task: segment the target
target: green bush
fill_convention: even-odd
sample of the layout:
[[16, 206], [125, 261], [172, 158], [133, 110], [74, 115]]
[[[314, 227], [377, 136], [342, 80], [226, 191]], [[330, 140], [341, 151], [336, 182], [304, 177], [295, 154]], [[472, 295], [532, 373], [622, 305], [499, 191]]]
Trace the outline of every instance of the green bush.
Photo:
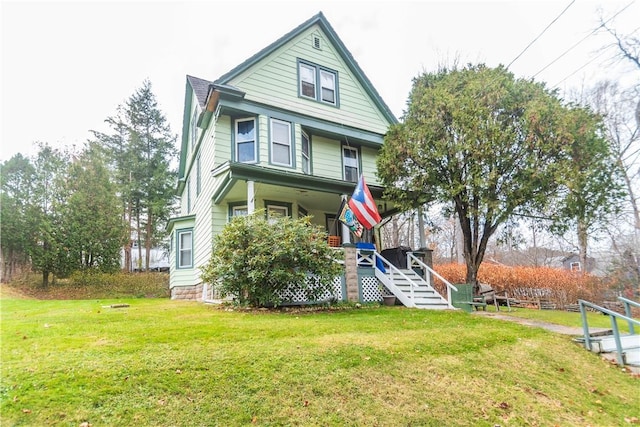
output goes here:
[[[202, 279], [206, 282], [212, 283], [223, 297], [233, 296], [240, 305], [263, 306], [276, 306], [282, 303], [279, 293], [291, 286], [304, 290], [308, 301], [314, 301], [331, 289], [331, 284], [335, 276], [342, 274], [342, 267], [334, 261], [335, 251], [328, 246], [326, 232], [311, 224], [309, 218], [292, 219], [288, 217], [267, 220], [263, 211], [244, 217], [236, 217], [214, 238], [212, 255], [208, 264], [202, 268]], [[312, 282], [308, 280], [309, 274], [318, 278]]]

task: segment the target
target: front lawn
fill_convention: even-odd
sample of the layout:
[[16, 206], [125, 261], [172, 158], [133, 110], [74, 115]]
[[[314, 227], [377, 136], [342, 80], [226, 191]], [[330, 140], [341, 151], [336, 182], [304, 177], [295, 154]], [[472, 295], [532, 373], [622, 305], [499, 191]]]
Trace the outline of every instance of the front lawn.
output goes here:
[[[2, 378], [0, 405], [1, 425], [79, 425], [86, 422], [93, 426], [298, 425], [336, 426], [353, 425], [379, 426], [400, 425], [468, 426], [573, 425], [627, 425], [640, 419], [640, 381], [572, 342], [570, 338], [538, 329], [461, 312], [412, 310], [399, 307], [375, 307], [317, 312], [230, 311], [197, 303], [155, 299], [55, 301], [14, 299], [1, 300]], [[114, 303], [127, 303], [129, 308], [108, 308]]]

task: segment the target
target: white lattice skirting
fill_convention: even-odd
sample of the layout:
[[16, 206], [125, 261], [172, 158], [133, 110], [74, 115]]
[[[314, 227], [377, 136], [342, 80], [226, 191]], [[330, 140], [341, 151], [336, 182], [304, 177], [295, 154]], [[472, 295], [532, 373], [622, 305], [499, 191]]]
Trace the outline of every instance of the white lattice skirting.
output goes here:
[[[305, 289], [301, 286], [290, 286], [290, 287], [280, 292], [278, 296], [280, 297], [283, 302], [294, 303], [298, 303], [300, 304], [309, 302]], [[337, 275], [333, 280], [331, 289], [318, 297], [316, 301], [325, 301], [334, 300], [341, 301], [346, 299], [343, 295], [342, 277]], [[314, 283], [318, 280], [314, 277], [311, 276], [307, 278], [307, 286], [315, 287]]]

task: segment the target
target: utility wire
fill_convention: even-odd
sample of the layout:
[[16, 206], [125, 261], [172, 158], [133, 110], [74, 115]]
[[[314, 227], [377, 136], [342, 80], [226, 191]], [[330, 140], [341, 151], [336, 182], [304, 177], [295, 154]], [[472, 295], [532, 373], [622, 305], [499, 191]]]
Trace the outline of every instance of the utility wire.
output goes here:
[[544, 67], [531, 77], [534, 78], [564, 56], [573, 49], [595, 33], [633, 4], [636, 2], [634, 0], [615, 14], [610, 18], [584, 37], [561, 54], [551, 62]]
[[551, 87], [552, 89], [555, 88], [578, 72], [586, 67], [597, 59], [601, 57], [604, 53], [608, 53], [606, 52], [608, 51], [604, 50], [602, 52], [586, 63], [579, 68]]
[[572, 0], [558, 16], [545, 27], [543, 31], [526, 46], [507, 66], [507, 69], [518, 59], [528, 50], [530, 46], [538, 40], [556, 21], [563, 15], [576, 0]]

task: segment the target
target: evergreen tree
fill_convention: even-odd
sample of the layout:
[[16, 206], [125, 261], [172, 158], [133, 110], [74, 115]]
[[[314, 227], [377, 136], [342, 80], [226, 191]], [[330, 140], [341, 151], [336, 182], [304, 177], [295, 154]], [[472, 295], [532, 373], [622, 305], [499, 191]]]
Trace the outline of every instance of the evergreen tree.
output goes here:
[[165, 236], [164, 232], [166, 223], [171, 215], [171, 207], [175, 198], [173, 188], [176, 178], [176, 172], [171, 169], [171, 164], [177, 155], [175, 147], [176, 136], [172, 134], [165, 117], [159, 109], [149, 81], [145, 80], [142, 87], [135, 92], [127, 101], [126, 110], [130, 128], [132, 148], [136, 151], [138, 160], [134, 177], [136, 184], [134, 194], [134, 199], [136, 204], [138, 245], [140, 249], [143, 238], [145, 250], [145, 270], [149, 270], [150, 254], [152, 247], [158, 244]]
[[[137, 239], [139, 264], [145, 258], [145, 265], [136, 265], [138, 269], [148, 269], [151, 249], [163, 241], [165, 226], [172, 213], [172, 205], [175, 198], [174, 188], [177, 175], [172, 165], [178, 157], [175, 147], [176, 136], [172, 134], [165, 117], [159, 109], [149, 81], [145, 80], [140, 88], [119, 108], [117, 116], [106, 119], [114, 132], [107, 134], [93, 132], [107, 154], [116, 184], [121, 203], [122, 216], [128, 226], [128, 234]], [[125, 243], [125, 265], [128, 270], [131, 265], [131, 240]], [[142, 256], [143, 245], [146, 257]]]
[[62, 225], [67, 235], [68, 251], [72, 269], [96, 269], [107, 272], [117, 270], [120, 265], [121, 255], [120, 250], [126, 237], [124, 223], [120, 215], [119, 205], [114, 186], [110, 181], [109, 174], [98, 151], [89, 145], [85, 151], [70, 164], [66, 188], [67, 198], [62, 219]]
[[29, 268], [29, 235], [28, 220], [32, 207], [31, 203], [35, 176], [35, 169], [29, 159], [18, 153], [2, 165], [1, 175], [0, 228], [0, 251], [2, 262], [1, 281], [6, 282], [10, 281], [14, 273], [21, 269]]

